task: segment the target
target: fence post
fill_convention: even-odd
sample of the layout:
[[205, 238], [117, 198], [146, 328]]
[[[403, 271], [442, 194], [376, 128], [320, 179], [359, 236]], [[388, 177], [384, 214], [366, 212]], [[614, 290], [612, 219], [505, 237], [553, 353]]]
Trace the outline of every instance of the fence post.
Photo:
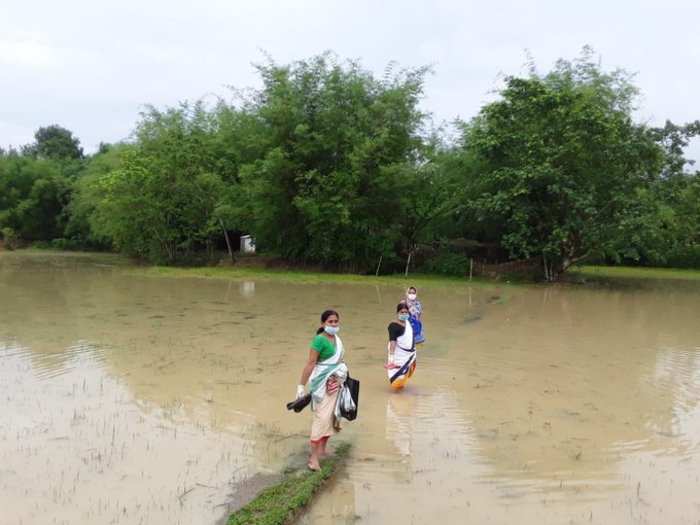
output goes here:
[[228, 233], [223, 222], [221, 218], [219, 218], [219, 222], [224, 234], [228, 252], [232, 263], [233, 261], [234, 263], [234, 258], [230, 241], [228, 234]]
[[380, 269], [383, 257], [383, 254], [380, 254], [380, 257], [375, 274], [375, 276], [378, 276], [379, 274]]

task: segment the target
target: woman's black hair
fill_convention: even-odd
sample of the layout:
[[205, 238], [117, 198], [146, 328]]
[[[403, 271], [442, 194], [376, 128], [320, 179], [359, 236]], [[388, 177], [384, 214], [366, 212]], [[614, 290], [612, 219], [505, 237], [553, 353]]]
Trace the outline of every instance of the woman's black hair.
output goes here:
[[402, 310], [409, 310], [409, 308], [406, 302], [402, 301], [403, 302], [399, 302], [396, 308], [396, 311], [397, 313], [401, 311]]
[[[337, 311], [329, 309], [324, 311], [321, 315], [321, 324], [325, 323], [330, 316], [334, 315], [339, 319], [340, 317]], [[322, 326], [317, 329], [316, 334], [318, 335], [325, 331], [324, 330], [323, 326]]]
[[417, 293], [417, 289], [413, 286], [410, 286], [407, 291], [411, 292], [410, 291], [412, 290]]

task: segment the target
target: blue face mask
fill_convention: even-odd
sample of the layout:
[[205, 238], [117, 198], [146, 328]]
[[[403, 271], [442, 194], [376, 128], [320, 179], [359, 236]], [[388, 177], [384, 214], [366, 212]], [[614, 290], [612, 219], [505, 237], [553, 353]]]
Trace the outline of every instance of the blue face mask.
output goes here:
[[339, 326], [334, 326], [324, 325], [324, 330], [327, 334], [331, 335], [335, 335], [339, 332], [340, 328]]
[[399, 314], [398, 317], [399, 320], [403, 321], [407, 321], [409, 318], [409, 314]]

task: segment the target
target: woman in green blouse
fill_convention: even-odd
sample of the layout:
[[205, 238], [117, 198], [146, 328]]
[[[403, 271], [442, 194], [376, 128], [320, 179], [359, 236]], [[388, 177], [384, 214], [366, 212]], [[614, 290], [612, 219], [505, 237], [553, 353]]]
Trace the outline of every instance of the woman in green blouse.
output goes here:
[[326, 447], [329, 438], [340, 430], [339, 421], [336, 415], [336, 407], [339, 390], [345, 380], [348, 371], [343, 359], [344, 350], [342, 342], [337, 334], [340, 330], [339, 321], [339, 314], [333, 310], [325, 310], [321, 316], [321, 325], [311, 343], [307, 362], [302, 371], [300, 382], [297, 388], [297, 399], [304, 395], [305, 386], [308, 382], [312, 398], [311, 403], [313, 418], [310, 438], [311, 452], [307, 466], [313, 470], [320, 470], [320, 459], [326, 455]]

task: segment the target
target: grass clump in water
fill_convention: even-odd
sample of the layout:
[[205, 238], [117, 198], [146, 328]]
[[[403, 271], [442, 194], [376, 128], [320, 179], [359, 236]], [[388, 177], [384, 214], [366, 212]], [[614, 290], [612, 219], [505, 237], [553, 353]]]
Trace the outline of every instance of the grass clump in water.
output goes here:
[[317, 471], [303, 470], [286, 475], [282, 481], [260, 492], [253, 500], [230, 516], [227, 525], [284, 525], [290, 523], [298, 516], [299, 512], [309, 504], [314, 495], [331, 476], [335, 473], [345, 460], [349, 453], [350, 447], [349, 443], [341, 443], [337, 447], [334, 455], [323, 461], [321, 469]]

